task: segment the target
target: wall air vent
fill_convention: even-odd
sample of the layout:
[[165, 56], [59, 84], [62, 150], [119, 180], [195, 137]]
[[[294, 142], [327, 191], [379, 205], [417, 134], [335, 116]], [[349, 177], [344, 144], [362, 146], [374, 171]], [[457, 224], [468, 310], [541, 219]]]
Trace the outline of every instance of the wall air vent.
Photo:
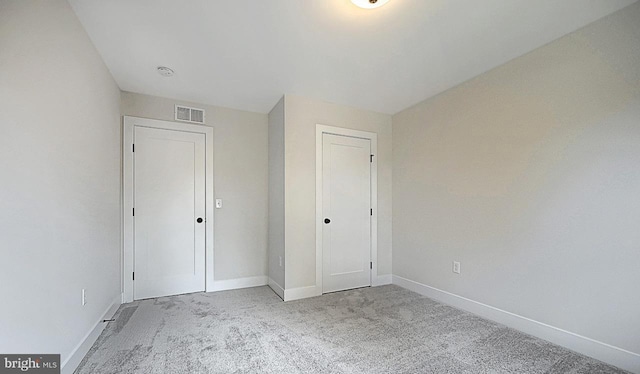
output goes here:
[[186, 122], [201, 124], [205, 124], [205, 111], [202, 109], [195, 108], [177, 105], [175, 105], [175, 120], [179, 121]]

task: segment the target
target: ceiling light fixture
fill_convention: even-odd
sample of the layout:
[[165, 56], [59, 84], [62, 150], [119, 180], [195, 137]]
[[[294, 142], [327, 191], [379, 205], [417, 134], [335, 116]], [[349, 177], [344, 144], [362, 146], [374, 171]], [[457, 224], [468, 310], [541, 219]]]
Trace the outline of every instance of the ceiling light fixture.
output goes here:
[[372, 9], [380, 7], [386, 4], [389, 0], [351, 0], [353, 4], [361, 8], [368, 9]]
[[157, 69], [158, 72], [161, 76], [166, 77], [170, 77], [174, 75], [174, 71], [171, 68], [163, 66], [158, 66]]

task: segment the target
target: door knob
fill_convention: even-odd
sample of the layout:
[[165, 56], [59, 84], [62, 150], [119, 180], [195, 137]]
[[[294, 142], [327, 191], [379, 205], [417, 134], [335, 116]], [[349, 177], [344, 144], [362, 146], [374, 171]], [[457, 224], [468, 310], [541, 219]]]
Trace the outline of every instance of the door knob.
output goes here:
[[325, 217], [324, 222], [325, 224], [329, 224], [331, 222], [330, 219], [326, 218]]
[[199, 217], [197, 219], [197, 223], [202, 223], [203, 222], [203, 218]]

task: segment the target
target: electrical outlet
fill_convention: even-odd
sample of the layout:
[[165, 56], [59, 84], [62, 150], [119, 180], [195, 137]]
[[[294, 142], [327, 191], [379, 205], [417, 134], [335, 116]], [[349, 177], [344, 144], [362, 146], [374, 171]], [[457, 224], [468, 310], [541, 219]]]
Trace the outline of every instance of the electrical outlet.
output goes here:
[[453, 264], [453, 272], [457, 274], [460, 274], [461, 270], [460, 262], [454, 261]]
[[216, 209], [221, 209], [223, 207], [223, 203], [222, 199], [215, 199], [215, 205]]
[[83, 307], [85, 304], [86, 306], [87, 301], [86, 300], [86, 290], [84, 289], [82, 289], [82, 299], [81, 299]]
[[279, 256], [279, 266], [282, 267], [283, 266], [282, 261], [282, 256]]

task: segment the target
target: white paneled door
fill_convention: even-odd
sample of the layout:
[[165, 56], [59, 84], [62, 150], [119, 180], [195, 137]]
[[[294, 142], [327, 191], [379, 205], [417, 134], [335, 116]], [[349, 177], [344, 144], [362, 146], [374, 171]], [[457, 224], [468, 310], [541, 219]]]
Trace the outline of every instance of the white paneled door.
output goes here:
[[323, 134], [322, 193], [322, 220], [323, 293], [367, 286], [371, 286], [371, 213], [371, 141], [366, 139], [328, 134]]
[[134, 299], [141, 299], [201, 291], [205, 289], [205, 134], [136, 126], [134, 132], [133, 166], [134, 170], [134, 272], [133, 276]]

